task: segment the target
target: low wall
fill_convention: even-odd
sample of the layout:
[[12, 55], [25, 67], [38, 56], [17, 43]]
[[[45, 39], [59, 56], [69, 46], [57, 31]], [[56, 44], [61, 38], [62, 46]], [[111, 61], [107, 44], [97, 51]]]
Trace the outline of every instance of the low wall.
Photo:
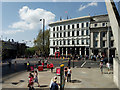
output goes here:
[[113, 61], [114, 66], [113, 64], [113, 69], [114, 75], [113, 76], [114, 82], [119, 89], [120, 89], [120, 60], [118, 58], [114, 58]]

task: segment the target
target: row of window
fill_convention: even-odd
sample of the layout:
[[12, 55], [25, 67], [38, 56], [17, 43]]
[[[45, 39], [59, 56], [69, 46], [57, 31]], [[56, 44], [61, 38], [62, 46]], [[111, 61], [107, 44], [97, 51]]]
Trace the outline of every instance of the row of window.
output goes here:
[[[53, 27], [53, 31], [56, 31], [69, 29], [75, 29], [75, 27], [76, 25], [76, 28], [80, 28], [80, 24], [79, 23], [77, 24], [67, 25], [61, 26]], [[85, 23], [81, 23], [81, 28], [84, 28], [85, 27]], [[87, 21], [86, 23], [86, 27], [89, 27], [89, 23]]]
[[[107, 23], [102, 23], [102, 27], [103, 26], [107, 25]], [[95, 26], [96, 27], [97, 27], [99, 23], [97, 23], [93, 25]]]
[[[98, 36], [99, 32], [94, 32], [94, 37], [97, 38], [98, 38]], [[102, 37], [106, 37], [107, 32], [102, 32]], [[113, 34], [114, 33], [110, 32], [110, 36], [113, 36]]]
[[[63, 32], [65, 33], [59, 32], [61, 33], [53, 33], [53, 37], [55, 37], [55, 34], [56, 34], [57, 39], [58, 38], [64, 36], [62, 37], [67, 37], [66, 33], [68, 33], [68, 37], [73, 36], [75, 36], [75, 31], [71, 31], [72, 33], [71, 35], [69, 30], [68, 32]], [[81, 33], [82, 36], [85, 35], [85, 30], [82, 30]], [[80, 36], [80, 31], [77, 31], [76, 34], [76, 36]], [[87, 29], [86, 31], [86, 35], [89, 35], [89, 31]], [[62, 34], [63, 34], [63, 35], [62, 36]]]
[[[63, 41], [53, 41], [53, 45], [80, 45], [80, 40], [77, 40], [77, 42], [75, 43], [75, 41], [74, 40], [71, 40], [72, 41], [72, 43], [70, 43], [70, 40], [63, 40]], [[86, 44], [86, 45], [89, 45], [89, 40], [87, 39], [85, 44], [85, 40], [81, 40], [81, 44], [84, 45]], [[77, 44], [76, 44], [77, 43]]]
[[[106, 41], [103, 41], [102, 44], [103, 47], [106, 47]], [[115, 46], [114, 45], [114, 41], [111, 41], [110, 44], [111, 47]], [[95, 41], [95, 47], [98, 47], [98, 41]]]

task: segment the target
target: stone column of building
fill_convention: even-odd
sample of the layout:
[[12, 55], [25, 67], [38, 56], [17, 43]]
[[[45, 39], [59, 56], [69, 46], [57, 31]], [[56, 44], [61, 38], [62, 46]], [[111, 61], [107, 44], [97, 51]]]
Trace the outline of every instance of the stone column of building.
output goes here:
[[76, 46], [75, 48], [75, 52], [74, 52], [76, 55], [77, 50]]
[[81, 55], [81, 48], [79, 48], [79, 55]]
[[86, 50], [87, 50], [85, 46], [85, 57], [86, 55]]
[[68, 54], [68, 48], [66, 48], [66, 58]]
[[90, 43], [91, 41], [90, 45], [91, 43], [91, 48], [93, 48], [93, 32], [91, 32], [91, 38]]
[[63, 47], [62, 49], [62, 57], [63, 55]]
[[100, 48], [101, 44], [101, 32], [99, 32], [98, 39], [98, 48]]

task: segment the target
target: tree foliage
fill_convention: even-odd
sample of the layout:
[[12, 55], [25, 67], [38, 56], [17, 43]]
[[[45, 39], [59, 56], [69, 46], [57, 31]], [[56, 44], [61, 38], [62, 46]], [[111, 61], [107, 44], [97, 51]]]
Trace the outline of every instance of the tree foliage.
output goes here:
[[43, 48], [43, 34], [42, 30], [40, 30], [38, 35], [35, 41], [34, 42], [36, 48], [37, 46], [37, 51], [35, 52], [39, 55], [44, 54], [49, 55], [49, 39], [50, 35], [49, 34], [49, 30], [45, 30], [44, 33], [44, 51]]
[[29, 47], [31, 48], [26, 48], [25, 53], [26, 58], [27, 57], [32, 56], [34, 55], [37, 49], [37, 47]]

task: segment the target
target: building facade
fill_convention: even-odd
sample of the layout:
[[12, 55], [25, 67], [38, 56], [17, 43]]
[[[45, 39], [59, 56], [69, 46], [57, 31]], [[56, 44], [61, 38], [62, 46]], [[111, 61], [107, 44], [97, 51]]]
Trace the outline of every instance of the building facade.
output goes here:
[[77, 54], [75, 55], [89, 55], [89, 46], [90, 42], [89, 44], [90, 32], [89, 28], [90, 22], [90, 16], [86, 16], [84, 17], [76, 18], [72, 19], [64, 20], [59, 21], [49, 24], [50, 28], [50, 55], [55, 55], [55, 52], [58, 51], [60, 52], [61, 56], [66, 56], [73, 55]]
[[22, 43], [14, 42], [14, 40], [10, 41], [10, 39], [7, 41], [0, 40], [0, 56], [1, 60], [3, 60], [13, 58], [20, 57], [24, 55], [25, 55], [25, 50], [27, 47], [25, 43]]
[[94, 16], [91, 18], [90, 27], [90, 32], [91, 30], [90, 37], [90, 43], [91, 41], [90, 46], [90, 50], [91, 54], [96, 55], [103, 55], [108, 56], [108, 48], [109, 50], [109, 54], [110, 56], [114, 55], [115, 57], [115, 50], [114, 39], [110, 24], [109, 20], [108, 15], [97, 15], [99, 16]]
[[[109, 45], [110, 55], [115, 55], [114, 39], [113, 36], [109, 21], [108, 16], [109, 15], [98, 15], [96, 16], [88, 16], [71, 19], [58, 21], [53, 23], [49, 24], [50, 28], [50, 56], [54, 56], [55, 54], [55, 52], [59, 51], [61, 56], [77, 55], [81, 55], [84, 56], [93, 54], [96, 55], [101, 55], [103, 54], [107, 56], [108, 52], [108, 45]], [[109, 38], [108, 40], [108, 36], [109, 34]], [[108, 31], [109, 28], [109, 33]], [[108, 43], [109, 41], [109, 44]]]

